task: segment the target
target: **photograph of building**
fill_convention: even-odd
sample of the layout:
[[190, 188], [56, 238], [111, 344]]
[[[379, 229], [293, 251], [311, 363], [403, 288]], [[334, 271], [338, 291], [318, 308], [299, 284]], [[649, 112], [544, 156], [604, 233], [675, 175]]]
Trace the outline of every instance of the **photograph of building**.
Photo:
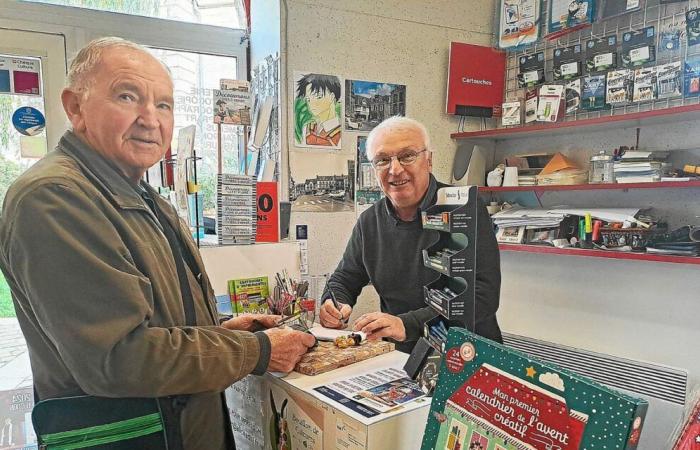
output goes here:
[[406, 86], [394, 84], [353, 80], [345, 80], [345, 130], [370, 131], [378, 124], [385, 119], [392, 116], [405, 116], [406, 94]]
[[[289, 185], [289, 197], [292, 204], [292, 210], [299, 212], [329, 212], [352, 211], [354, 205], [355, 183], [355, 161], [344, 155], [339, 155], [328, 153], [305, 154], [293, 151], [290, 155], [291, 173]], [[326, 169], [319, 172], [319, 167]]]

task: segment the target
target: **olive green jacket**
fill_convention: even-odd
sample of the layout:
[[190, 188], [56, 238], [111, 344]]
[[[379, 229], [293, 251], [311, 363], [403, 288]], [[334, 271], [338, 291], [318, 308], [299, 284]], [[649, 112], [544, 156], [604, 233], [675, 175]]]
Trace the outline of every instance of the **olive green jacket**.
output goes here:
[[223, 449], [223, 412], [219, 393], [236, 381], [257, 370], [266, 368], [269, 357], [269, 341], [250, 333], [227, 330], [218, 325], [213, 293], [200, 256], [186, 226], [178, 218], [175, 210], [149, 187], [145, 187], [173, 226], [184, 238], [185, 245], [195, 257], [205, 294], [194, 274], [187, 270], [195, 303], [198, 327], [185, 326], [185, 317], [176, 268], [171, 249], [155, 216], [138, 193], [138, 188], [105, 159], [87, 146], [69, 131], [62, 138], [57, 148], [21, 175], [7, 192], [0, 220], [0, 265], [10, 287], [18, 319], [27, 342], [35, 386], [41, 399], [83, 394], [112, 397], [157, 397], [178, 394], [193, 394], [183, 415], [183, 436], [186, 449]]

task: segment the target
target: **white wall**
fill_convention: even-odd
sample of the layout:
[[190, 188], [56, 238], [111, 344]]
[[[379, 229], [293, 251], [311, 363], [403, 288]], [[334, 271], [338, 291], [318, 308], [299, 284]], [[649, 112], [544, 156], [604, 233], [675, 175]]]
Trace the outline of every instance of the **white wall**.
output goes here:
[[[700, 281], [698, 266], [640, 261], [631, 261], [511, 252], [501, 252], [503, 280], [499, 321], [506, 331], [600, 352], [688, 369], [693, 384], [700, 384], [700, 358], [694, 344], [700, 341]], [[661, 217], [669, 217], [671, 228], [690, 223], [700, 224], [700, 188], [689, 189], [586, 191], [548, 192], [542, 198], [544, 206], [567, 204], [577, 206], [619, 207], [624, 206], [650, 208]], [[539, 150], [551, 152], [560, 151], [581, 164], [586, 164], [591, 154], [600, 150], [610, 150], [621, 145], [635, 145], [636, 128], [627, 128], [584, 134], [579, 133], [498, 142], [496, 160], [501, 160], [504, 154]], [[673, 152], [671, 157], [677, 168], [684, 161], [691, 164], [700, 162], [700, 152], [697, 148], [700, 134], [694, 127], [695, 121], [641, 127], [640, 149], [696, 149]]]
[[[342, 78], [406, 84], [407, 115], [425, 123], [430, 133], [434, 148], [434, 172], [439, 179], [448, 181], [456, 145], [448, 136], [457, 129], [457, 119], [444, 114], [449, 44], [454, 41], [486, 45], [491, 44], [492, 1], [474, 0], [446, 0], [438, 3], [415, 0], [358, 0], [341, 2], [334, 0], [282, 0], [282, 62], [285, 91], [282, 110], [287, 112], [282, 125], [287, 134], [283, 141], [292, 152], [306, 152], [293, 146], [293, 112], [288, 106], [293, 86], [293, 71], [307, 71], [336, 75]], [[341, 257], [356, 218], [354, 211], [342, 213], [292, 213], [292, 230], [295, 224], [309, 224], [309, 273], [320, 274], [332, 271]], [[343, 131], [341, 153], [349, 159], [355, 158], [357, 132]], [[367, 308], [379, 309], [373, 289], [367, 288], [360, 303]], [[316, 153], [307, 151], [304, 157], [313, 158]], [[283, 172], [286, 187], [287, 175], [286, 168]]]

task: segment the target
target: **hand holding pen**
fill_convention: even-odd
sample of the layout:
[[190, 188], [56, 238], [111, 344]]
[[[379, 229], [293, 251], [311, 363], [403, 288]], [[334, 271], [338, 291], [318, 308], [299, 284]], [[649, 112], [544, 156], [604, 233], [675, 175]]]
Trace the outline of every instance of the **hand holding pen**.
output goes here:
[[339, 303], [332, 288], [329, 283], [329, 279], [327, 277], [325, 291], [329, 293], [330, 298], [326, 299], [321, 306], [319, 313], [319, 317], [321, 325], [327, 328], [341, 329], [347, 327], [348, 320], [352, 311], [352, 307], [349, 305]]

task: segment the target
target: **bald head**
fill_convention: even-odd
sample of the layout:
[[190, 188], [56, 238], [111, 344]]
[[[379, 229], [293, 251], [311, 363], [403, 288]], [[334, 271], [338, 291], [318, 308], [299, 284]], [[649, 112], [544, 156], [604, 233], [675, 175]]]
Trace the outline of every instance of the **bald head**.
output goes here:
[[169, 68], [154, 56], [151, 53], [147, 48], [133, 42], [117, 37], [105, 37], [93, 40], [90, 42], [77, 53], [70, 65], [67, 77], [67, 88], [74, 92], [84, 95], [89, 95], [90, 87], [94, 84], [96, 69], [103, 63], [102, 58], [106, 51], [114, 49], [127, 49], [146, 54], [162, 65], [166, 72], [171, 76]]
[[416, 120], [410, 118], [398, 116], [394, 116], [385, 120], [375, 127], [369, 134], [367, 138], [366, 145], [368, 159], [372, 160], [376, 152], [376, 145], [379, 140], [378, 137], [390, 134], [402, 134], [407, 133], [419, 135], [422, 142], [422, 147], [431, 151], [430, 146], [430, 139], [427, 130], [424, 125]]

